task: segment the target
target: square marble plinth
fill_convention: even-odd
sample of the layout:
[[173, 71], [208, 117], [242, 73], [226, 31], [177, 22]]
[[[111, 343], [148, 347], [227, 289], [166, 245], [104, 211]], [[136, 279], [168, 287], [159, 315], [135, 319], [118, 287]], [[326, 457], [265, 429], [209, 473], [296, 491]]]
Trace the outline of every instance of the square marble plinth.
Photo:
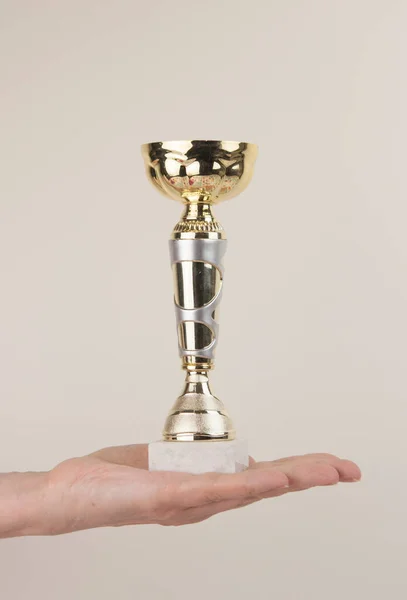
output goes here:
[[177, 441], [171, 442], [161, 441], [149, 443], [149, 471], [174, 471], [198, 474], [209, 472], [234, 473], [246, 470], [249, 462], [247, 440], [234, 440], [232, 441], [191, 441], [185, 442]]

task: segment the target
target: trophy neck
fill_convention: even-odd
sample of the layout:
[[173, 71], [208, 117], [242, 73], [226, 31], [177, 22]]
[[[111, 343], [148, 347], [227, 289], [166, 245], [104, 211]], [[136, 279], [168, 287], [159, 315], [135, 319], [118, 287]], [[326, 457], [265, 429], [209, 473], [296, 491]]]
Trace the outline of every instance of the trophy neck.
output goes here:
[[212, 396], [212, 393], [209, 384], [208, 372], [204, 371], [200, 372], [192, 373], [188, 372], [186, 375], [185, 384], [183, 395], [190, 393]]
[[215, 218], [212, 213], [212, 203], [209, 201], [204, 201], [194, 202], [190, 201], [186, 204], [184, 212], [180, 220], [174, 228], [171, 239], [225, 239], [225, 234], [222, 225]]

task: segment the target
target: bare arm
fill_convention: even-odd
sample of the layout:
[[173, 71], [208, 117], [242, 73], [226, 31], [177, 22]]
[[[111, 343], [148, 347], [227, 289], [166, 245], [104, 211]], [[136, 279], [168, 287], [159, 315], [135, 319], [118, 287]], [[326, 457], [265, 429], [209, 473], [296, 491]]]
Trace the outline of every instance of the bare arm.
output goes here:
[[12, 473], [0, 474], [0, 537], [2, 538], [41, 533], [44, 508], [44, 502], [47, 492], [47, 473], [16, 473]]
[[258, 463], [254, 461], [246, 472], [230, 475], [218, 474], [192, 475], [180, 473], [148, 472], [147, 467], [147, 445], [136, 445], [104, 449], [88, 456], [68, 460], [46, 473], [9, 473], [0, 475], [0, 538], [34, 535], [52, 535], [99, 527], [141, 524], [182, 525], [202, 521], [218, 513], [245, 506], [265, 498], [270, 498], [319, 486], [333, 485], [337, 483], [358, 481], [361, 476], [359, 468], [353, 463], [328, 454], [314, 454]]

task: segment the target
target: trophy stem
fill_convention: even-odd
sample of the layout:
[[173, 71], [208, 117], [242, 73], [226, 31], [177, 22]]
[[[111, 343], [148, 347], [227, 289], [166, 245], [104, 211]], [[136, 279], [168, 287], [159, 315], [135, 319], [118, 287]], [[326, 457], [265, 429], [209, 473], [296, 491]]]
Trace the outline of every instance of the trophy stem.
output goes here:
[[174, 301], [178, 334], [178, 344], [182, 367], [186, 372], [185, 388], [182, 394], [177, 400], [166, 421], [163, 434], [164, 439], [168, 441], [211, 440], [227, 440], [234, 439], [235, 433], [230, 419], [221, 401], [212, 394], [209, 386], [208, 373], [214, 366], [215, 351], [218, 340], [218, 307], [222, 294], [224, 270], [222, 262], [227, 243], [222, 225], [213, 216], [210, 201], [188, 201], [183, 214], [173, 231], [169, 244], [174, 281]]

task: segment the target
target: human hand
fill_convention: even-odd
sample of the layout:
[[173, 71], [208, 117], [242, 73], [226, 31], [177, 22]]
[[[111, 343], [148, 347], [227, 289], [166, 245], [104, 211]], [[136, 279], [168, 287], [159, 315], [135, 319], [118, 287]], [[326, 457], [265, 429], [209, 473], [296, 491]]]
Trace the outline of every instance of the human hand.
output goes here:
[[107, 448], [84, 457], [67, 460], [45, 474], [45, 489], [42, 494], [41, 509], [36, 511], [36, 517], [15, 535], [52, 535], [99, 527], [141, 524], [180, 525], [200, 522], [218, 513], [245, 506], [265, 498], [270, 498], [319, 486], [333, 485], [337, 483], [358, 481], [361, 476], [359, 468], [353, 463], [328, 454], [314, 454], [292, 457], [269, 462], [256, 462], [252, 460], [248, 470], [237, 474], [223, 474], [211, 473], [200, 475], [192, 475], [175, 472], [148, 472], [148, 445], [133, 445]]

